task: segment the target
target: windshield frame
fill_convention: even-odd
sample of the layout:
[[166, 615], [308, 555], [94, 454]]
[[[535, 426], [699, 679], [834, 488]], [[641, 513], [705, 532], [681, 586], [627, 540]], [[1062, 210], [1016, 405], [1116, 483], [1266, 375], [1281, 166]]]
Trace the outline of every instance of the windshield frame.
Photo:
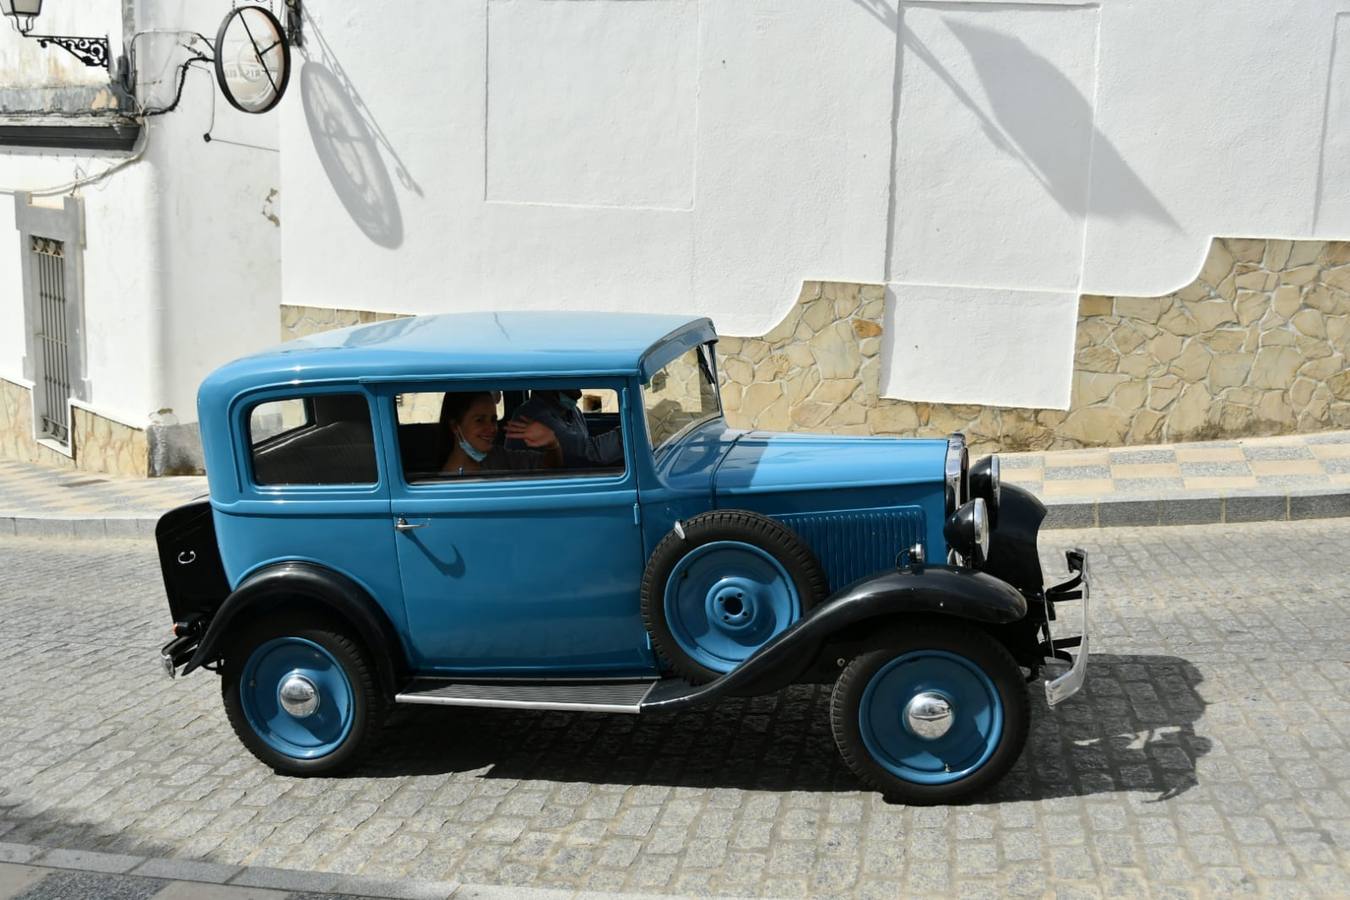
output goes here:
[[715, 408], [704, 415], [689, 422], [657, 445], [653, 445], [647, 402], [651, 381], [669, 366], [684, 356], [687, 351], [672, 358], [649, 378], [639, 381], [640, 401], [638, 407], [642, 416], [644, 430], [654, 458], [661, 455], [692, 431], [714, 420], [722, 417], [724, 413], [717, 374], [715, 346], [717, 340], [713, 339], [699, 344], [690, 349], [698, 354], [698, 366], [701, 378], [708, 379], [715, 401]]

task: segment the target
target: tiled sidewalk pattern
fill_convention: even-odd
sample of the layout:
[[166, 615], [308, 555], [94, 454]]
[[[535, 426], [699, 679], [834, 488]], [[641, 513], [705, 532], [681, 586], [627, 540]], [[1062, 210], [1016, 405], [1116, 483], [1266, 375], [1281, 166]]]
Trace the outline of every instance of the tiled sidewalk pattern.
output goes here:
[[1303, 490], [1350, 490], [1350, 432], [1331, 432], [1320, 434], [1127, 448], [1000, 454], [1004, 481], [1027, 488], [1051, 504], [1063, 498], [1151, 497], [1275, 493]]
[[76, 471], [55, 469], [9, 460], [0, 460], [0, 517], [127, 518], [156, 518], [166, 510], [206, 493], [206, 477], [188, 477], [133, 479]]

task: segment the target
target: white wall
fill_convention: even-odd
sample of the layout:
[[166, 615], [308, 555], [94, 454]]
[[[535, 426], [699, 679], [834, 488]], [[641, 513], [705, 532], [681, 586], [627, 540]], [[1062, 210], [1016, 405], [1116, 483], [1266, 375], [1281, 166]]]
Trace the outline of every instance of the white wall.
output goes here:
[[[131, 425], [196, 421], [195, 388], [212, 367], [277, 341], [280, 294], [279, 226], [267, 216], [280, 214], [276, 116], [246, 116], [227, 106], [204, 71], [190, 71], [179, 106], [172, 113], [147, 119], [140, 154], [53, 153], [21, 150], [0, 153], [0, 188], [38, 190], [132, 160], [115, 174], [77, 190], [85, 203], [86, 241], [84, 264], [86, 339], [91, 396], [89, 409]], [[0, 247], [0, 377], [18, 377], [24, 350], [22, 285], [17, 231], [8, 250]], [[149, 107], [161, 106], [173, 100], [176, 66], [185, 56], [177, 35], [152, 35], [137, 42], [141, 100]], [[184, 0], [178, 3], [155, 2], [137, 12], [136, 29], [193, 29], [213, 36], [224, 10], [210, 0]], [[89, 14], [60, 24], [68, 33], [98, 33], [96, 11], [108, 5], [90, 2], [78, 6]], [[10, 31], [0, 28], [0, 55], [32, 52]], [[34, 31], [56, 30], [57, 20], [44, 13]], [[121, 25], [111, 29], [114, 56], [121, 52]], [[32, 81], [59, 85], [54, 71]], [[10, 215], [0, 202], [0, 219]], [[201, 139], [209, 129], [215, 140]]]
[[[1077, 296], [1081, 293], [1158, 295], [1194, 279], [1213, 235], [1350, 238], [1344, 150], [1350, 142], [1347, 0], [1285, 4], [1238, 0], [1220, 6], [1159, 0], [1018, 3], [851, 0], [453, 0], [370, 5], [308, 0], [309, 32], [294, 94], [281, 108], [285, 303], [395, 311], [578, 307], [707, 313], [729, 334], [762, 334], [781, 318], [806, 279], [887, 282], [891, 299], [886, 393], [903, 398], [1064, 407], [1068, 404]], [[954, 322], [982, 324], [952, 353]]]

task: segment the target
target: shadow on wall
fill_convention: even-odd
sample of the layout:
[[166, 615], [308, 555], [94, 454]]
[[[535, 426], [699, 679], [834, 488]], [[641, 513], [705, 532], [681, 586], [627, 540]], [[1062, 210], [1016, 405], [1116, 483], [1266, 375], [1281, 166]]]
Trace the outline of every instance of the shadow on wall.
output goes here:
[[422, 197], [422, 190], [403, 164], [362, 100], [312, 18], [306, 15], [306, 33], [318, 50], [318, 59], [307, 57], [301, 71], [302, 104], [312, 141], [325, 172], [337, 195], [353, 221], [372, 242], [391, 249], [401, 245], [404, 235], [400, 205], [381, 151], [393, 160], [397, 178], [404, 188]]
[[[902, 24], [887, 0], [852, 0], [892, 31], [899, 31], [901, 44], [897, 48], [897, 75], [902, 51], [912, 53], [935, 73], [978, 120], [992, 145], [1020, 162], [1064, 210], [1076, 216], [1095, 215], [1113, 219], [1141, 217], [1180, 229], [1176, 221], [1115, 149], [1112, 143], [1093, 125], [1094, 111], [1088, 100], [1058, 68], [1015, 36], [949, 19], [943, 20], [969, 53], [992, 112], [992, 118], [942, 64], [942, 60]], [[1064, 134], [1091, 134], [1092, 148], [1091, 197], [1085, 189], [1075, 157], [1077, 149], [1061, 139]], [[975, 9], [963, 9], [963, 13], [980, 13]]]

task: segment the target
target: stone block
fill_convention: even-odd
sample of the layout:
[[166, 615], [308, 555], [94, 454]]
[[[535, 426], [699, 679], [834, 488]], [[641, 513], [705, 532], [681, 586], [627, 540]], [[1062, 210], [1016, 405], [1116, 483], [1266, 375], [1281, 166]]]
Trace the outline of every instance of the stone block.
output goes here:
[[1179, 376], [1183, 382], [1192, 383], [1202, 381], [1209, 371], [1212, 360], [1212, 356], [1200, 341], [1190, 341], [1182, 352], [1170, 365], [1170, 371]]
[[1334, 291], [1324, 285], [1315, 285], [1307, 289], [1303, 298], [1305, 305], [1329, 315], [1345, 314], [1350, 311], [1350, 303], [1345, 302], [1346, 294]]
[[1293, 243], [1290, 256], [1285, 267], [1292, 269], [1316, 263], [1326, 247], [1325, 242], [1317, 241], [1297, 241]]
[[1182, 391], [1181, 395], [1171, 409], [1166, 428], [1168, 436], [1173, 439], [1184, 438], [1194, 435], [1208, 424], [1208, 417], [1213, 398], [1203, 384], [1188, 384]]
[[123, 874], [147, 861], [145, 857], [80, 850], [64, 849], [51, 849], [42, 855], [37, 864], [47, 867], [111, 874]]
[[1139, 444], [1154, 443], [1159, 442], [1166, 417], [1163, 413], [1148, 409], [1142, 409], [1137, 412], [1132, 419], [1127, 438], [1128, 444]]
[[1115, 499], [1102, 499], [1097, 504], [1098, 527], [1145, 526], [1157, 525], [1160, 515], [1158, 499], [1121, 500]]
[[1168, 363], [1181, 354], [1184, 344], [1182, 338], [1164, 331], [1150, 341], [1149, 348], [1153, 356], [1162, 363]]
[[1110, 397], [1110, 404], [1130, 417], [1144, 407], [1148, 392], [1148, 383], [1141, 380], [1131, 380], [1119, 385]]
[[1123, 319], [1136, 319], [1150, 323], [1158, 323], [1164, 312], [1164, 298], [1151, 298], [1117, 297], [1114, 304], [1114, 314]]
[[1284, 389], [1290, 386], [1303, 361], [1298, 351], [1289, 347], [1277, 347], [1263, 346], [1256, 355], [1249, 382], [1256, 388]]
[[845, 319], [853, 315], [860, 305], [860, 297], [856, 286], [850, 285], [848, 290], [839, 292], [834, 298], [834, 315], [836, 319]]
[[825, 421], [827, 426], [840, 426], [861, 425], [865, 423], [867, 418], [867, 410], [862, 404], [851, 401], [847, 401], [834, 408]]
[[1322, 270], [1317, 266], [1310, 265], [1292, 269], [1281, 273], [1278, 279], [1280, 285], [1292, 287], [1301, 287], [1311, 283], [1317, 279]]
[[881, 401], [881, 405], [874, 407], [867, 412], [867, 423], [874, 432], [881, 433], [910, 434], [917, 430], [919, 423], [917, 411], [911, 404], [894, 401]]
[[1132, 354], [1145, 343], [1146, 337], [1137, 329], [1128, 325], [1123, 325], [1115, 331], [1114, 342], [1116, 349], [1122, 354]]
[[1117, 353], [1111, 348], [1099, 344], [1081, 350], [1076, 356], [1075, 364], [1077, 369], [1082, 371], [1100, 373], [1110, 373], [1115, 372], [1120, 359]]
[[1210, 250], [1199, 276], [1200, 281], [1216, 286], [1229, 275], [1233, 268], [1235, 260], [1228, 246], [1221, 240], [1214, 240], [1211, 244]]
[[1273, 294], [1271, 308], [1281, 316], [1287, 319], [1294, 315], [1298, 310], [1302, 302], [1302, 291], [1299, 287], [1287, 285], [1276, 289]]
[[731, 357], [722, 361], [721, 370], [731, 382], [744, 386], [748, 386], [753, 382], [754, 370], [750, 363], [743, 359], [736, 357]]
[[1286, 240], [1268, 240], [1262, 262], [1263, 268], [1273, 271], [1284, 269], [1288, 264], [1293, 246], [1293, 242]]
[[771, 404], [782, 397], [782, 386], [776, 383], [757, 383], [750, 385], [746, 390], [741, 407], [742, 413], [753, 421]]
[[821, 425], [834, 410], [835, 406], [825, 403], [809, 401], [795, 405], [791, 409], [791, 420], [793, 425], [808, 429]]
[[1224, 521], [1234, 522], [1282, 521], [1288, 519], [1288, 498], [1282, 494], [1273, 495], [1239, 495], [1226, 497], [1224, 503], [1225, 508]]
[[1078, 313], [1079, 317], [1094, 316], [1109, 316], [1113, 314], [1113, 302], [1111, 297], [1096, 295], [1081, 295], [1079, 302]]
[[1209, 370], [1209, 378], [1212, 385], [1217, 388], [1234, 387], [1244, 384], [1256, 358], [1249, 354], [1221, 354], [1214, 357]]
[[1158, 322], [1159, 327], [1164, 331], [1183, 337], [1188, 337], [1199, 333], [1202, 329], [1196, 319], [1188, 313], [1186, 307], [1179, 305], [1162, 316]]
[[882, 334], [883, 330], [880, 324], [874, 321], [863, 319], [853, 319], [852, 326], [857, 337], [861, 339], [874, 338]]
[[832, 406], [840, 404], [852, 397], [860, 385], [859, 381], [855, 379], [824, 379], [810, 396], [812, 401], [828, 404]]
[[1071, 407], [1076, 408], [1090, 406], [1106, 399], [1121, 384], [1130, 379], [1126, 375], [1076, 371], [1073, 376]]
[[1291, 320], [1294, 328], [1304, 335], [1314, 338], [1325, 338], [1327, 334], [1322, 315], [1319, 311], [1312, 309], [1304, 309], [1294, 314]]
[[849, 322], [837, 322], [823, 330], [811, 340], [811, 347], [822, 378], [852, 378], [857, 375], [861, 358], [861, 354], [856, 337]]
[[1296, 423], [1296, 417], [1286, 392], [1281, 390], [1272, 390], [1266, 392], [1261, 398], [1256, 407], [1256, 417], [1260, 422], [1273, 423], [1290, 427]]
[[132, 875], [143, 877], [206, 883], [223, 884], [243, 871], [243, 867], [185, 859], [164, 858], [160, 859], [149, 859], [131, 871]]
[[1327, 332], [1328, 340], [1338, 347], [1345, 347], [1350, 345], [1350, 316], [1344, 315], [1324, 316], [1323, 322]]
[[1326, 386], [1334, 397], [1339, 400], [1346, 401], [1350, 401], [1350, 370], [1343, 370], [1327, 379]]
[[1186, 305], [1189, 311], [1199, 325], [1201, 332], [1211, 332], [1224, 323], [1237, 323], [1238, 319], [1232, 303], [1222, 300], [1209, 300]]
[[801, 368], [808, 368], [814, 366], [815, 360], [809, 346], [801, 344], [791, 344], [783, 349], [782, 353], [792, 367]]
[[1291, 332], [1274, 326], [1268, 330], [1263, 330], [1260, 336], [1259, 343], [1260, 347], [1292, 347], [1297, 344], [1297, 336]]
[[1237, 276], [1236, 281], [1236, 286], [1239, 290], [1264, 291], [1266, 288], [1268, 273], [1259, 270], [1255, 270]]
[[1239, 324], [1249, 325], [1259, 320], [1266, 312], [1269, 307], [1270, 302], [1264, 293], [1250, 291], [1238, 291], [1235, 310]]
[[1177, 376], [1169, 375], [1154, 380], [1149, 386], [1149, 392], [1147, 404], [1151, 410], [1163, 410], [1179, 396], [1184, 385]]
[[1042, 527], [1046, 529], [1059, 529], [1093, 527], [1097, 527], [1097, 501], [1081, 501], [1059, 502], [1050, 501], [1046, 505], [1047, 512]]
[[1121, 442], [1130, 425], [1129, 417], [1120, 411], [1110, 407], [1091, 407], [1089, 408], [1072, 410], [1057, 431], [1060, 435], [1087, 445], [1115, 445]]
[[835, 320], [834, 305], [822, 298], [805, 306], [801, 319], [814, 333], [819, 331]]
[[1320, 280], [1326, 286], [1342, 292], [1350, 292], [1350, 267], [1322, 270]]
[[1217, 497], [1168, 497], [1159, 503], [1159, 525], [1188, 525], [1217, 523], [1222, 521], [1223, 511], [1223, 500]]
[[1325, 518], [1350, 517], [1350, 491], [1340, 490], [1340, 491], [1299, 494], [1291, 494], [1288, 499], [1289, 505], [1288, 510], [1290, 520]]

